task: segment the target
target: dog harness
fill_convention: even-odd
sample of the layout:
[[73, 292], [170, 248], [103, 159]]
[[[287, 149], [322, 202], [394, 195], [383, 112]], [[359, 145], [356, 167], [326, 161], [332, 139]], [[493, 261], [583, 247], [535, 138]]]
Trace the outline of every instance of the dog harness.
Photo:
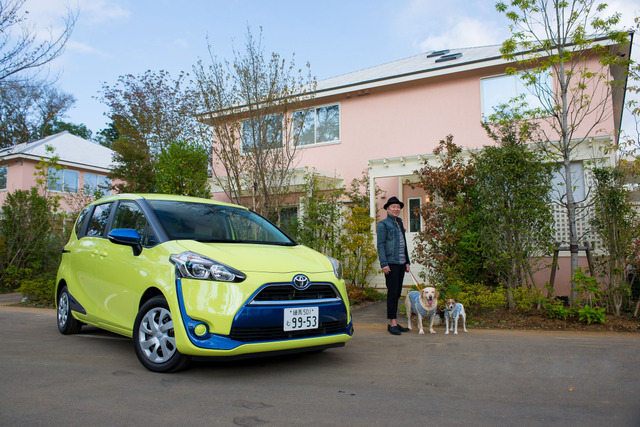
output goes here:
[[414, 313], [418, 313], [423, 317], [430, 317], [436, 314], [437, 306], [436, 306], [431, 310], [427, 310], [419, 303], [420, 291], [410, 291], [408, 295], [411, 303], [412, 310]]
[[451, 312], [447, 311], [445, 311], [445, 316], [446, 316], [451, 319], [454, 319], [459, 316], [460, 313], [463, 307], [464, 306], [460, 303], [456, 303], [454, 306], [454, 308]]

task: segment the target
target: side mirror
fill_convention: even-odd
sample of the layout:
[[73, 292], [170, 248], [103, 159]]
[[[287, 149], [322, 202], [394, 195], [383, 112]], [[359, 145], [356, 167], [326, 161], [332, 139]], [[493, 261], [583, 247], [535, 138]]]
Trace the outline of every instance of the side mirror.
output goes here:
[[110, 231], [107, 236], [110, 241], [116, 244], [124, 245], [132, 247], [134, 256], [138, 256], [142, 252], [141, 237], [138, 232], [134, 229], [129, 229], [123, 228], [121, 229], [115, 229]]

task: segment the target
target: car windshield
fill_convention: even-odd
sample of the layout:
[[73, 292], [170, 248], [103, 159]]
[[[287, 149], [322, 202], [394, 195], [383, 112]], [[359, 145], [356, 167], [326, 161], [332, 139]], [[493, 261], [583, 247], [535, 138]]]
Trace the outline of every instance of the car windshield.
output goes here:
[[257, 214], [246, 210], [228, 206], [201, 203], [161, 200], [149, 200], [149, 204], [153, 209], [171, 240], [193, 240], [205, 242], [251, 243], [285, 245], [294, 245], [297, 244], [275, 226]]

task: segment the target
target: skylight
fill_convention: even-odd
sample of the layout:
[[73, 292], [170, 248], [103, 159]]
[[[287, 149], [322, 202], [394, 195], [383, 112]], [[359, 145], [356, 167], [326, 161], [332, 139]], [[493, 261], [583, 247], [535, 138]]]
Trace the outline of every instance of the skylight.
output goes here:
[[450, 54], [441, 56], [440, 58], [436, 59], [436, 63], [442, 62], [455, 60], [461, 57], [462, 55], [462, 53], [456, 53], [454, 54]]
[[426, 58], [430, 58], [444, 55], [449, 53], [451, 51], [448, 49], [444, 49], [446, 50], [435, 51], [426, 56], [428, 57]]

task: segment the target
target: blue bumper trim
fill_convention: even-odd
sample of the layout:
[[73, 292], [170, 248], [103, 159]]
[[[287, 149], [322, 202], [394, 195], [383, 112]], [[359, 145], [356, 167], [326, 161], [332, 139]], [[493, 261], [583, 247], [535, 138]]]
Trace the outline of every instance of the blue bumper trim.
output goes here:
[[[353, 325], [352, 320], [343, 331], [334, 334], [318, 335], [270, 340], [250, 341], [240, 341], [234, 340], [225, 335], [211, 333], [207, 326], [206, 333], [201, 336], [196, 335], [195, 330], [196, 326], [202, 323], [193, 319], [186, 313], [181, 284], [181, 279], [176, 278], [176, 288], [181, 315], [187, 335], [192, 344], [199, 348], [217, 350], [231, 350], [245, 344], [262, 343], [273, 341], [299, 341], [311, 338], [324, 337], [343, 334], [353, 335]], [[265, 284], [249, 297], [245, 303], [235, 315], [232, 327], [246, 328], [261, 327], [282, 327], [283, 319], [283, 308], [302, 307], [310, 304], [303, 301], [293, 304], [282, 305], [254, 306], [249, 304], [253, 297], [269, 284]], [[320, 323], [344, 319], [347, 315], [346, 307], [342, 301], [338, 302], [320, 303], [314, 299], [312, 306], [319, 306]]]

